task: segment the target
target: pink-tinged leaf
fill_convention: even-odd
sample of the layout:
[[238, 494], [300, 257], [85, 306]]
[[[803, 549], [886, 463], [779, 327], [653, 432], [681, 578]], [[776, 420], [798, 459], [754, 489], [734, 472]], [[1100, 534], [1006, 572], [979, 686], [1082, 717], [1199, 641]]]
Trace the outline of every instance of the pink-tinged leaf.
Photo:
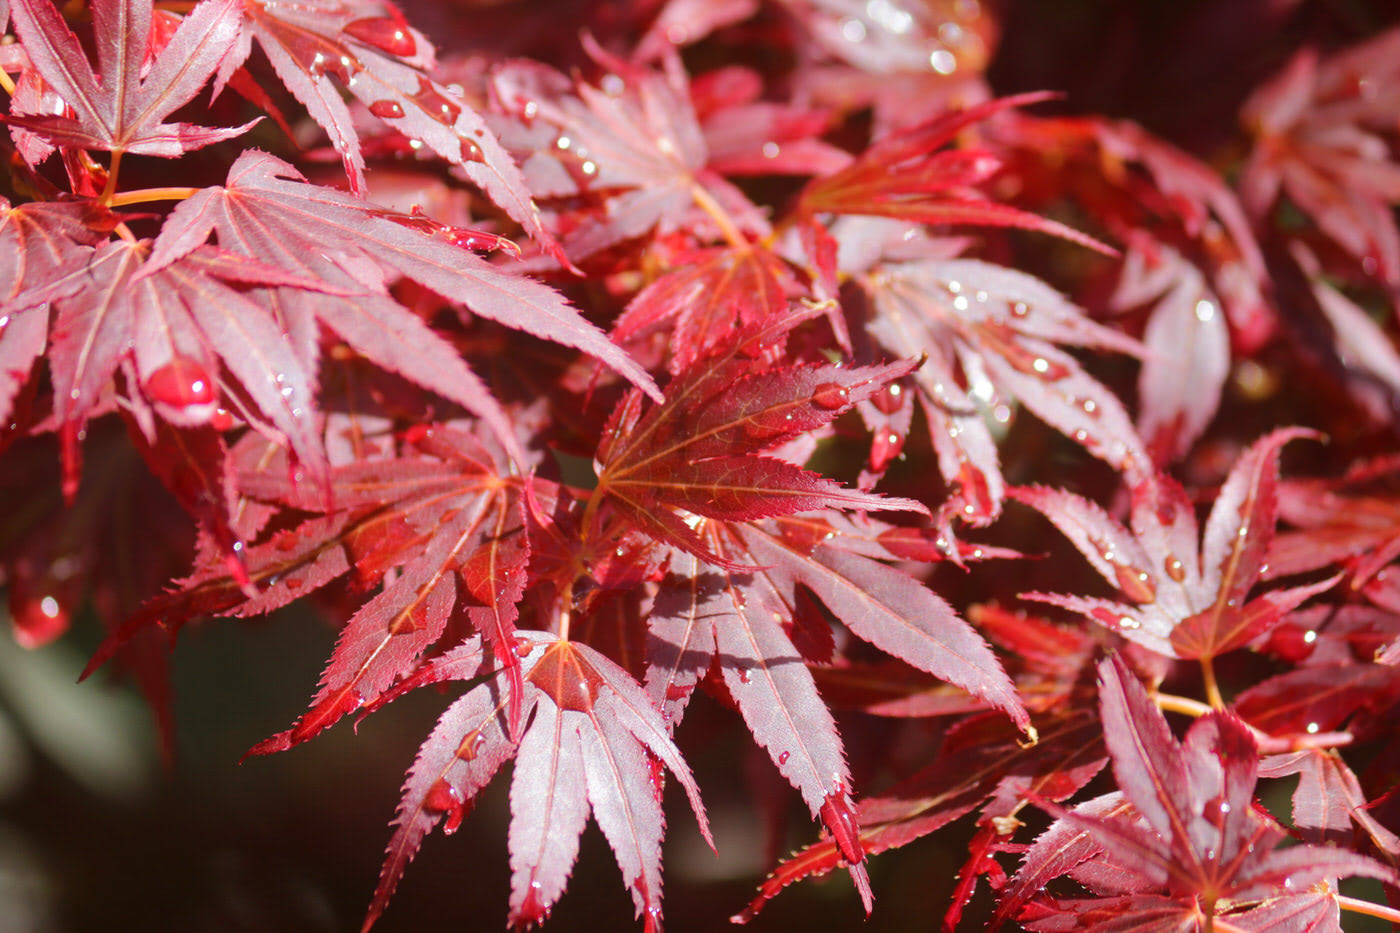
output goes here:
[[1296, 773], [1300, 777], [1292, 799], [1292, 819], [1306, 842], [1346, 845], [1351, 842], [1353, 822], [1370, 836], [1377, 848], [1391, 855], [1400, 855], [1400, 837], [1380, 823], [1369, 811], [1366, 798], [1354, 773], [1334, 750], [1308, 749], [1261, 762], [1261, 776], [1280, 777]]
[[914, 364], [906, 362], [867, 367], [807, 366], [764, 371], [758, 364], [729, 358], [693, 368], [669, 385], [664, 402], [637, 416], [635, 401], [625, 401], [612, 420], [599, 448], [599, 487], [632, 523], [666, 542], [714, 562], [720, 559], [714, 550], [702, 548], [685, 513], [725, 521], [744, 521], [822, 508], [886, 509], [927, 511], [920, 503], [851, 490], [787, 462], [757, 455], [828, 423], [844, 411], [877, 392], [889, 380], [906, 374]]
[[1296, 669], [1263, 681], [1242, 692], [1236, 699], [1235, 708], [1238, 714], [1252, 725], [1271, 735], [1309, 735], [1333, 731], [1361, 708], [1380, 709], [1400, 695], [1400, 670], [1384, 665], [1348, 663]]
[[[241, 155], [229, 172], [229, 187], [206, 189], [178, 206], [156, 243], [151, 262], [157, 269], [217, 232], [223, 248], [247, 253], [264, 262], [356, 291], [383, 291], [349, 275], [342, 267], [346, 262], [366, 260], [417, 282], [483, 316], [589, 352], [651, 393], [657, 393], [649, 375], [600, 331], [587, 322], [557, 292], [526, 277], [505, 273], [438, 235], [438, 227], [425, 232], [417, 218], [372, 208], [342, 193], [305, 183], [289, 165], [260, 152]], [[350, 299], [313, 311], [368, 356], [484, 415], [510, 444], [514, 439], [502, 415], [456, 353], [429, 332], [414, 316], [386, 300], [371, 301], [378, 315], [369, 315]]]
[[1232, 895], [1242, 900], [1269, 897], [1281, 889], [1300, 891], [1316, 883], [1347, 877], [1373, 878], [1394, 885], [1400, 878], [1393, 869], [1375, 860], [1347, 850], [1324, 846], [1298, 845], [1291, 848], [1271, 851], [1267, 857], [1247, 866], [1239, 875]]
[[1190, 792], [1181, 752], [1164, 719], [1133, 673], [1119, 656], [1114, 656], [1099, 665], [1101, 707], [1106, 741], [1113, 761], [1113, 770], [1119, 786], [1138, 811], [1164, 839], [1184, 838], [1194, 814], [1183, 812], [1179, 796]]
[[35, 68], [73, 110], [77, 117], [11, 114], [6, 120], [64, 146], [170, 157], [240, 135], [252, 127], [212, 128], [160, 121], [190, 101], [211, 76], [237, 40], [242, 11], [239, 0], [207, 0], [197, 5], [157, 56], [143, 80], [141, 68], [151, 29], [152, 0], [107, 0], [92, 5], [100, 74], [94, 74], [80, 46], [53, 5], [45, 0], [17, 0], [14, 10], [16, 28]]
[[1007, 713], [1021, 730], [1029, 730], [1029, 718], [1001, 665], [981, 637], [942, 600], [924, 586], [899, 571], [842, 548], [840, 540], [818, 545], [808, 554], [791, 548], [756, 527], [742, 531], [749, 553], [758, 564], [772, 567], [763, 573], [792, 591], [798, 582], [808, 587], [853, 633], [891, 655], [966, 690]]
[[[485, 194], [549, 248], [558, 248], [545, 231], [519, 169], [478, 113], [460, 92], [435, 82], [429, 74], [434, 52], [426, 37], [409, 26], [395, 8], [391, 17], [379, 16], [380, 4], [311, 5], [256, 3], [248, 5], [245, 31], [256, 39], [284, 84], [327, 132], [334, 147], [342, 156], [353, 193], [365, 194], [364, 161], [359, 136], [339, 88], [344, 87], [367, 107], [370, 113], [459, 167]], [[248, 50], [247, 39], [233, 67], [241, 63]]]
[[1269, 631], [1288, 613], [1310, 598], [1335, 586], [1341, 579], [1341, 574], [1317, 583], [1264, 593], [1241, 606], [1215, 605], [1205, 611], [1182, 620], [1171, 632], [1171, 645], [1177, 657], [1186, 659], [1211, 658], [1243, 646]]
[[624, 344], [674, 320], [668, 369], [677, 374], [705, 355], [715, 351], [740, 328], [758, 326], [789, 312], [784, 282], [792, 278], [773, 254], [756, 245], [743, 249], [709, 249], [693, 255], [638, 293], [615, 323], [613, 338]]
[[[16, 393], [27, 380], [34, 362], [44, 351], [49, 329], [49, 309], [41, 304], [22, 309], [9, 307], [14, 297], [64, 278], [63, 270], [85, 266], [100, 235], [85, 224], [87, 209], [77, 204], [36, 202], [13, 207], [0, 197], [0, 318], [5, 322], [0, 325], [0, 423], [9, 424]], [[67, 277], [66, 292], [76, 291], [82, 283]]]
[[1095, 239], [1059, 223], [978, 197], [974, 188], [1001, 169], [1000, 161], [988, 151], [953, 150], [932, 154], [964, 128], [1008, 108], [1047, 100], [1048, 94], [1026, 94], [987, 102], [960, 112], [945, 114], [914, 128], [890, 136], [873, 145], [842, 170], [810, 182], [802, 194], [798, 210], [804, 214], [838, 213], [883, 216], [923, 223], [1018, 227], [1053, 234], [1113, 256], [1116, 252]]
[[1093, 322], [1047, 285], [1027, 275], [983, 262], [968, 260], [926, 260], [879, 265], [860, 280], [875, 304], [866, 330], [887, 351], [906, 357], [928, 357], [913, 377], [944, 478], [960, 488], [968, 506], [961, 518], [984, 523], [999, 514], [1004, 488], [996, 451], [983, 411], [999, 422], [1011, 418], [1008, 403], [1014, 399], [1131, 478], [1144, 475], [1150, 462], [1122, 405], [1105, 387], [1085, 374], [1078, 361], [1056, 349], [1051, 342], [1140, 353], [1138, 342]]
[[1202, 586], [1216, 592], [1219, 606], [1242, 602], [1259, 577], [1273, 535], [1277, 511], [1278, 461], [1282, 447], [1290, 441], [1317, 435], [1305, 429], [1294, 428], [1275, 431], [1257, 441], [1236, 461], [1214, 505], [1204, 532], [1201, 554]]
[[511, 786], [510, 863], [512, 871], [510, 905], [512, 921], [520, 925], [542, 922], [563, 891], [577, 855], [579, 837], [585, 826], [589, 810], [588, 798], [578, 785], [577, 775], [583, 772], [583, 754], [577, 719], [584, 718], [577, 712], [558, 708], [551, 702], [538, 703], [533, 721], [519, 744]]
[[[476, 687], [449, 706], [423, 744], [407, 776], [398, 810], [392, 824], [396, 828], [387, 848], [385, 861], [362, 930], [368, 931], [384, 909], [426, 834], [445, 817], [451, 827], [463, 817], [461, 812], [490, 781], [502, 764], [513, 756], [515, 749], [506, 732], [501, 692], [507, 685], [488, 682]], [[458, 656], [470, 655], [472, 663], [454, 672], [454, 679], [470, 680], [481, 658], [481, 641], [475, 639], [453, 652]]]
[[[1175, 277], [1164, 282], [1165, 291], [1158, 295], [1143, 336], [1145, 352], [1137, 386], [1141, 409], [1137, 425], [1148, 447], [1160, 461], [1172, 462], [1184, 456], [1214, 417], [1230, 365], [1229, 333], [1219, 301], [1207, 286], [1201, 272], [1167, 247], [1161, 247], [1158, 261]], [[1134, 265], [1147, 263], [1136, 250], [1129, 254], [1124, 274], [1126, 279]], [[1128, 283], [1120, 283], [1120, 296]]]
[[[1041, 834], [1023, 856], [1020, 867], [1001, 896], [990, 928], [995, 930], [1008, 919], [1014, 917], [1029, 900], [1043, 891], [1048, 882], [1065, 874], [1102, 851], [1102, 846], [1092, 832], [1080, 826], [1064, 821], [1057, 821]], [[1073, 811], [1081, 816], [1105, 819], [1126, 817], [1133, 809], [1120, 792], [1114, 791], [1076, 805]]]
[[512, 917], [517, 923], [540, 922], [558, 898], [577, 853], [578, 837], [591, 807], [615, 854], [640, 916], [645, 912], [649, 925], [660, 922], [660, 842], [664, 827], [658, 791], [653, 787], [647, 752], [657, 756], [684, 785], [706, 841], [711, 838], [693, 778], [645, 694], [618, 665], [583, 644], [554, 641], [551, 635], [531, 634], [536, 647], [527, 660], [530, 693], [544, 695], [536, 705], [534, 719], [521, 742], [511, 794]]
[[1318, 304], [1332, 328], [1338, 354], [1343, 362], [1365, 376], [1373, 378], [1389, 388], [1391, 392], [1400, 393], [1400, 356], [1390, 338], [1369, 314], [1339, 291], [1319, 278], [1312, 281], [1312, 289]]
[[1308, 891], [1295, 896], [1275, 897], [1245, 911], [1231, 914], [1216, 921], [1216, 929], [1254, 933], [1269, 933], [1286, 930], [1290, 933], [1341, 933], [1340, 911], [1334, 891]]

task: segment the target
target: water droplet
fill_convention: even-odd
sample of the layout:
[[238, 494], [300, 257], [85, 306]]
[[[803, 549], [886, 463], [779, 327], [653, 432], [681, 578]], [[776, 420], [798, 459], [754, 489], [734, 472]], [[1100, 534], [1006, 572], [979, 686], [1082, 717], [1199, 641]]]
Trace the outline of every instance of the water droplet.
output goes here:
[[569, 150], [572, 145], [572, 139], [566, 135], [560, 135], [555, 142], [555, 146], [559, 149], [565, 151]]
[[1311, 735], [1319, 733], [1320, 728], [1319, 724], [1315, 722], [1309, 722], [1306, 727], [1307, 733]]
[[1314, 630], [1308, 630], [1303, 635], [1303, 643], [1310, 645], [1316, 641], [1318, 633]]
[[816, 386], [811, 397], [812, 404], [821, 409], [829, 411], [840, 409], [849, 404], [849, 392], [846, 387], [836, 383], [826, 382]]
[[1209, 322], [1214, 318], [1216, 311], [1214, 304], [1208, 300], [1202, 299], [1196, 303], [1194, 311], [1196, 319], [1203, 323]]
[[780, 148], [779, 144], [773, 141], [766, 141], [761, 148], [763, 157], [767, 159], [776, 159], [780, 153]]
[[862, 42], [866, 38], [867, 30], [865, 24], [858, 19], [848, 18], [841, 23], [841, 30], [842, 36], [846, 41], [854, 44]]
[[1155, 582], [1150, 575], [1138, 568], [1118, 563], [1114, 563], [1115, 576], [1118, 587], [1123, 594], [1133, 601], [1141, 605], [1155, 603], [1156, 591]]
[[466, 761], [474, 760], [485, 740], [478, 730], [474, 729], [466, 734], [461, 741], [456, 751], [456, 757]]
[[395, 119], [403, 117], [405, 113], [404, 109], [398, 102], [386, 99], [372, 102], [368, 108], [371, 114], [381, 119]]
[[418, 76], [419, 90], [412, 95], [413, 100], [432, 118], [448, 126], [454, 125], [461, 113], [463, 107], [439, 91], [426, 77]]
[[389, 17], [369, 17], [352, 21], [343, 27], [344, 33], [366, 44], [374, 47], [390, 55], [401, 57], [412, 57], [416, 52], [416, 42], [404, 24]]
[[786, 764], [790, 757], [790, 753], [787, 751], [782, 751], [777, 758], [777, 762], [780, 767]]
[[1169, 555], [1165, 558], [1164, 565], [1164, 569], [1168, 576], [1175, 582], [1181, 582], [1185, 576], [1185, 570], [1181, 561], [1173, 555]]
[[952, 304], [955, 310], [960, 311], [967, 311], [970, 306], [970, 303], [966, 297], [958, 294], [953, 300]]
[[957, 64], [956, 57], [949, 51], [945, 49], [938, 49], [931, 53], [929, 59], [930, 65], [934, 71], [942, 75], [950, 75], [956, 70]]
[[1136, 619], [1127, 615], [1119, 617], [1118, 622], [1119, 627], [1124, 630], [1135, 630], [1140, 628], [1142, 624]]
[[57, 618], [60, 612], [60, 606], [57, 600], [52, 596], [46, 596], [41, 599], [39, 604], [41, 613], [49, 619], [53, 619]]
[[424, 799], [423, 804], [424, 809], [441, 813], [453, 810], [461, 806], [464, 800], [460, 791], [444, 779], [439, 778], [430, 788]]
[[187, 357], [177, 356], [153, 372], [144, 384], [145, 394], [151, 401], [178, 409], [207, 406], [212, 406], [217, 397], [212, 379], [200, 363]]
[[750, 671], [746, 668], [741, 668], [738, 672], [738, 678], [741, 683], [748, 684], [750, 681]]
[[461, 139], [459, 148], [461, 158], [464, 163], [481, 163], [485, 161], [485, 157], [482, 149], [474, 140], [468, 139]]
[[1029, 306], [1024, 302], [1019, 301], [1012, 304], [1010, 309], [1013, 316], [1019, 318], [1025, 318], [1029, 313]]

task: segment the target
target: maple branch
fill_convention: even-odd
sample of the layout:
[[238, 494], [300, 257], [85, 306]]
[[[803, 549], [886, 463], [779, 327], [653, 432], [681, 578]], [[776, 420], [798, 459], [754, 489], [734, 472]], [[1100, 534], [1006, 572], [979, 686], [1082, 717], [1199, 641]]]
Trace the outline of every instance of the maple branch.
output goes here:
[[722, 205], [697, 181], [691, 185], [691, 194], [696, 204], [713, 219], [731, 246], [739, 250], [748, 250], [749, 243]]
[[1204, 689], [1211, 708], [1218, 710], [1224, 710], [1225, 706], [1214, 671], [1213, 659], [1209, 657], [1199, 658], [1203, 676]]
[[[1289, 752], [1315, 748], [1320, 749], [1334, 748], [1351, 744], [1354, 736], [1345, 732], [1331, 732], [1285, 738], [1278, 738], [1246, 722], [1244, 724], [1259, 745], [1260, 752], [1265, 754]], [[1157, 692], [1152, 696], [1157, 707], [1166, 712], [1174, 712], [1194, 718], [1198, 718], [1222, 709], [1190, 698]]]
[[138, 203], [162, 200], [184, 200], [192, 196], [202, 189], [195, 187], [161, 187], [136, 190], [114, 194], [105, 203], [110, 207], [118, 207]]
[[1349, 897], [1338, 894], [1335, 899], [1341, 909], [1382, 919], [1395, 923], [1400, 923], [1400, 911], [1386, 906], [1363, 900]]

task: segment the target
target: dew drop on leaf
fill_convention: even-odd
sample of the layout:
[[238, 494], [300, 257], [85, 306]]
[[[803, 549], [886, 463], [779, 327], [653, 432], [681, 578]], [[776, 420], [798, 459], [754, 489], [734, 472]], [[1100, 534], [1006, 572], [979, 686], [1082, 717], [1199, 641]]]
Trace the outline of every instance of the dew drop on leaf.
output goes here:
[[368, 108], [371, 114], [381, 119], [395, 119], [403, 117], [405, 113], [404, 109], [398, 102], [386, 99], [372, 102]]
[[401, 57], [412, 57], [416, 52], [416, 43], [414, 38], [401, 22], [389, 17], [368, 17], [351, 21], [342, 28], [344, 33], [366, 44], [374, 47], [390, 55]]
[[835, 383], [828, 382], [817, 385], [812, 394], [811, 398], [812, 404], [821, 409], [829, 411], [840, 409], [849, 404], [849, 392], [846, 387]]
[[777, 762], [779, 766], [785, 766], [790, 757], [790, 752], [784, 751], [778, 755]]
[[419, 90], [412, 95], [413, 100], [432, 118], [449, 126], [455, 125], [463, 107], [436, 89], [426, 78], [418, 76]]
[[1185, 576], [1185, 572], [1183, 564], [1178, 558], [1173, 555], [1168, 555], [1164, 562], [1164, 569], [1168, 576], [1175, 582], [1181, 582]]
[[460, 154], [461, 158], [464, 163], [480, 163], [485, 161], [485, 156], [480, 146], [474, 141], [470, 139], [462, 139], [460, 143]]
[[1150, 575], [1138, 568], [1118, 563], [1113, 563], [1115, 576], [1118, 587], [1123, 594], [1135, 602], [1141, 604], [1149, 604], [1155, 602], [1156, 594], [1155, 582]]
[[217, 399], [213, 382], [204, 367], [196, 361], [185, 357], [176, 356], [152, 373], [145, 383], [145, 394], [151, 401], [178, 409], [209, 405]]
[[424, 809], [437, 812], [448, 812], [461, 806], [463, 799], [460, 791], [444, 779], [438, 778], [430, 788], [423, 802]]
[[472, 730], [463, 737], [455, 753], [457, 758], [466, 761], [474, 760], [485, 740], [478, 730]]

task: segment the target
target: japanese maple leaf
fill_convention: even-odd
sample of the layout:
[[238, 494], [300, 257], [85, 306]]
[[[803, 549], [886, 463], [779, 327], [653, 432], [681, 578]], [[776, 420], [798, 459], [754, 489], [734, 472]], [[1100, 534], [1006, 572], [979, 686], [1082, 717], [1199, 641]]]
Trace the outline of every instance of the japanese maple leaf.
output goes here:
[[[1019, 177], [1028, 208], [1041, 209], [1067, 198], [1114, 235], [1125, 239], [1136, 252], [1157, 243], [1182, 257], [1175, 271], [1189, 281], [1192, 267], [1221, 302], [1240, 350], [1259, 348], [1277, 328], [1277, 315], [1264, 296], [1271, 284], [1264, 257], [1239, 198], [1216, 169], [1131, 122], [1088, 118], [1035, 118], [1016, 112], [989, 126], [990, 135], [1008, 162], [1007, 174]], [[1130, 254], [1121, 275], [1130, 282], [1138, 278]], [[1147, 279], [1162, 284], [1156, 275]]]
[[601, 218], [585, 216], [563, 240], [567, 254], [577, 260], [655, 229], [701, 228], [705, 237], [722, 236], [733, 246], [742, 246], [748, 233], [767, 233], [764, 217], [739, 191], [706, 166], [708, 155], [703, 134], [690, 100], [684, 70], [673, 60], [662, 73], [622, 62], [588, 42], [588, 50], [610, 73], [602, 86], [571, 82], [552, 70], [534, 63], [513, 63], [494, 74], [494, 91], [506, 107], [520, 113], [528, 128], [520, 130], [516, 144], [533, 152], [522, 166], [538, 197], [596, 196], [604, 205]]
[[966, 110], [945, 114], [910, 130], [901, 131], [874, 143], [843, 169], [810, 181], [800, 196], [796, 212], [809, 226], [817, 224], [820, 214], [850, 214], [888, 217], [915, 223], [1018, 227], [1050, 233], [1113, 255], [1112, 250], [1090, 237], [1056, 222], [983, 198], [975, 188], [1001, 170], [1002, 163], [990, 150], [954, 149], [938, 152], [964, 128], [1002, 110], [1043, 100], [1047, 95], [1029, 94], [992, 101]]
[[1112, 305], [1123, 310], [1149, 302], [1154, 303], [1143, 336], [1143, 362], [1138, 381], [1139, 429], [1146, 445], [1160, 464], [1183, 458], [1216, 414], [1231, 362], [1229, 330], [1219, 301], [1200, 270], [1168, 245], [1145, 242], [1128, 250]]
[[[474, 800], [506, 760], [515, 759], [510, 796], [511, 922], [519, 926], [542, 922], [564, 890], [578, 852], [579, 837], [591, 811], [613, 851], [646, 931], [661, 930], [661, 844], [664, 828], [657, 761], [664, 765], [684, 787], [704, 839], [714, 847], [697, 786], [656, 709], [636, 682], [613, 661], [583, 643], [560, 640], [550, 633], [521, 631], [512, 643], [488, 652], [476, 637], [424, 666], [385, 700], [415, 687], [452, 680], [472, 682], [472, 688], [448, 708], [420, 750], [406, 782], [380, 881], [363, 928], [367, 931], [377, 919], [425, 835], [445, 816], [444, 832], [453, 832]], [[504, 711], [514, 701], [529, 721], [519, 741], [513, 741]], [[503, 676], [502, 652], [517, 656], [511, 663], [524, 671], [523, 682]]]
[[375, 208], [340, 192], [306, 183], [289, 165], [261, 152], [246, 152], [231, 167], [226, 187], [204, 188], [175, 209], [156, 242], [151, 262], [157, 269], [216, 234], [224, 249], [246, 253], [266, 264], [330, 284], [347, 295], [339, 300], [284, 289], [262, 297], [290, 335], [304, 369], [314, 370], [316, 322], [323, 323], [371, 361], [459, 403], [483, 417], [509, 447], [515, 436], [494, 399], [453, 348], [426, 326], [421, 319], [387, 296], [387, 275], [402, 275], [482, 316], [591, 353], [649, 391], [656, 391], [648, 374], [554, 290], [527, 277], [506, 272], [458, 246], [443, 227], [421, 218]]
[[1352, 589], [1365, 590], [1369, 584], [1378, 583], [1377, 576], [1400, 555], [1400, 502], [1393, 490], [1393, 480], [1400, 463], [1390, 457], [1358, 464], [1336, 479], [1291, 480], [1282, 484], [1279, 493], [1279, 516], [1296, 530], [1282, 531], [1270, 545], [1268, 577], [1279, 577], [1335, 566], [1346, 567]]
[[50, 0], [15, 0], [11, 15], [32, 65], [75, 114], [71, 117], [59, 115], [10, 114], [5, 120], [39, 134], [55, 145], [169, 157], [238, 136], [254, 124], [224, 129], [161, 121], [190, 101], [220, 66], [237, 38], [242, 9], [240, 0], [210, 0], [197, 4], [143, 74], [143, 62], [151, 35], [152, 0], [95, 0], [91, 5], [99, 69], [95, 73], [80, 44]]
[[315, 429], [309, 371], [288, 343], [271, 311], [250, 298], [242, 286], [255, 285], [334, 291], [323, 283], [208, 246], [192, 249], [170, 264], [151, 265], [151, 242], [116, 239], [76, 252], [64, 273], [18, 292], [0, 310], [23, 320], [51, 318], [46, 359], [54, 387], [54, 413], [63, 441], [65, 484], [70, 493], [76, 488], [80, 466], [79, 440], [84, 425], [106, 396], [109, 383], [120, 366], [126, 369], [126, 395], [142, 406], [152, 405], [170, 422], [186, 426], [208, 423], [221, 397], [236, 386], [246, 401], [239, 401], [270, 430], [288, 442], [299, 458], [315, 467], [325, 461]]
[[1334, 585], [1337, 578], [1248, 597], [1260, 577], [1274, 529], [1277, 506], [1278, 458], [1283, 444], [1311, 433], [1301, 429], [1284, 429], [1261, 438], [1239, 458], [1220, 491], [1200, 542], [1194, 510], [1181, 487], [1164, 474], [1134, 487], [1130, 532], [1093, 503], [1061, 490], [1035, 486], [1011, 490], [1011, 497], [1044, 513], [1125, 601], [1037, 592], [1022, 596], [1070, 609], [1158, 653], [1172, 657], [1209, 659], [1243, 645], [1278, 623], [1284, 615], [1310, 597]]
[[1242, 199], [1255, 216], [1266, 217], [1284, 195], [1360, 266], [1383, 281], [1393, 293], [1400, 287], [1400, 234], [1391, 211], [1400, 194], [1400, 164], [1390, 155], [1394, 137], [1395, 103], [1388, 94], [1371, 94], [1369, 89], [1386, 87], [1396, 79], [1400, 31], [1392, 30], [1321, 61], [1313, 49], [1301, 50], [1277, 77], [1258, 89], [1244, 106], [1240, 117], [1255, 137], [1255, 146], [1241, 180]]
[[676, 256], [676, 267], [666, 272], [633, 297], [614, 325], [613, 337], [621, 343], [639, 340], [670, 324], [668, 370], [678, 374], [700, 358], [715, 353], [738, 332], [764, 325], [789, 314], [788, 293], [798, 288], [789, 269], [773, 253], [756, 244], [739, 247], [710, 247]]
[[1138, 343], [1120, 333], [1095, 323], [1056, 292], [1032, 276], [976, 260], [921, 260], [875, 264], [858, 280], [875, 305], [864, 328], [883, 349], [902, 356], [928, 356], [912, 379], [944, 478], [958, 487], [963, 505], [961, 517], [984, 523], [998, 515], [1005, 492], [996, 447], [982, 409], [989, 408], [995, 421], [1009, 420], [1011, 398], [1125, 474], [1130, 483], [1148, 474], [1150, 461], [1126, 412], [1116, 397], [1055, 343], [1141, 353]]
[[[1042, 725], [1037, 743], [1029, 745], [1001, 719], [978, 715], [955, 728], [932, 763], [882, 793], [862, 799], [856, 808], [861, 848], [870, 856], [904, 846], [981, 807], [980, 824], [1013, 816], [1030, 798], [1065, 799], [1076, 793], [1107, 764], [1096, 720], [1082, 707]], [[754, 918], [784, 888], [799, 881], [826, 874], [841, 863], [843, 853], [835, 840], [825, 840], [806, 847], [783, 861], [760, 886], [760, 893], [735, 920], [744, 923]]]
[[1378, 849], [1392, 856], [1400, 855], [1400, 836], [1380, 823], [1370, 811], [1368, 802], [1355, 774], [1335, 750], [1313, 748], [1267, 758], [1260, 763], [1260, 776], [1274, 778], [1298, 774], [1299, 780], [1292, 798], [1292, 821], [1307, 843], [1351, 845], [1353, 824], [1367, 834]]
[[[0, 197], [0, 308], [9, 305], [17, 295], [60, 278], [65, 270], [84, 265], [92, 248], [103, 239], [103, 234], [91, 227], [90, 207], [76, 203], [36, 202], [14, 206]], [[44, 351], [48, 338], [49, 308], [42, 305], [24, 312], [4, 314], [0, 330], [0, 422], [9, 423], [16, 394], [27, 379], [34, 362]]]
[[371, 114], [460, 168], [484, 193], [548, 247], [554, 242], [541, 226], [538, 212], [518, 168], [459, 88], [445, 86], [431, 78], [435, 50], [425, 36], [408, 25], [394, 4], [363, 0], [304, 0], [295, 4], [273, 0], [249, 0], [243, 4], [245, 20], [236, 45], [219, 70], [222, 81], [247, 60], [255, 38], [284, 84], [326, 131], [334, 148], [341, 154], [353, 193], [365, 194], [364, 163], [360, 140], [341, 92], [342, 88], [364, 103]]
[[761, 454], [822, 425], [914, 367], [913, 361], [857, 368], [821, 364], [769, 370], [730, 351], [729, 355], [696, 363], [668, 386], [664, 401], [643, 411], [641, 394], [633, 392], [615, 412], [597, 454], [599, 481], [595, 495], [656, 539], [684, 549], [720, 566], [734, 566], [705, 547], [695, 529], [697, 518], [743, 521], [824, 508], [926, 510], [919, 503], [851, 490], [791, 463]]
[[[510, 646], [529, 553], [519, 479], [512, 479], [503, 452], [459, 427], [433, 426], [416, 432], [411, 448], [394, 458], [355, 462], [334, 468], [330, 477], [333, 505], [319, 492], [277, 470], [243, 471], [238, 482], [244, 493], [312, 516], [243, 549], [243, 560], [257, 593], [250, 598], [221, 562], [207, 561], [172, 591], [146, 604], [92, 659], [90, 671], [128, 636], [156, 623], [172, 631], [193, 617], [215, 614], [245, 617], [269, 612], [352, 572], [361, 587], [386, 581], [346, 622], [309, 711], [289, 730], [257, 744], [253, 754], [271, 753], [305, 741], [380, 695], [390, 685], [413, 670], [423, 652], [443, 638], [452, 617], [463, 614], [489, 644]], [[519, 728], [519, 708], [510, 709], [511, 730]], [[508, 648], [500, 653], [509, 666], [513, 656]]]
[[1253, 804], [1258, 772], [1257, 748], [1247, 727], [1230, 713], [1213, 712], [1194, 723], [1182, 742], [1176, 741], [1160, 711], [1124, 662], [1116, 656], [1100, 664], [1100, 691], [1104, 735], [1122, 797], [1100, 798], [1083, 808], [1068, 811], [1048, 802], [1044, 805], [1060, 820], [1029, 851], [998, 912], [1000, 916], [1014, 915], [1050, 879], [1068, 872], [1100, 896], [1064, 904], [1043, 900], [1022, 918], [1033, 929], [1095, 928], [1113, 918], [1132, 928], [1191, 931], [1217, 929], [1257, 903], [1311, 897], [1308, 886], [1349, 876], [1395, 880], [1391, 869], [1348, 850], [1316, 845], [1276, 848], [1287, 833]]

